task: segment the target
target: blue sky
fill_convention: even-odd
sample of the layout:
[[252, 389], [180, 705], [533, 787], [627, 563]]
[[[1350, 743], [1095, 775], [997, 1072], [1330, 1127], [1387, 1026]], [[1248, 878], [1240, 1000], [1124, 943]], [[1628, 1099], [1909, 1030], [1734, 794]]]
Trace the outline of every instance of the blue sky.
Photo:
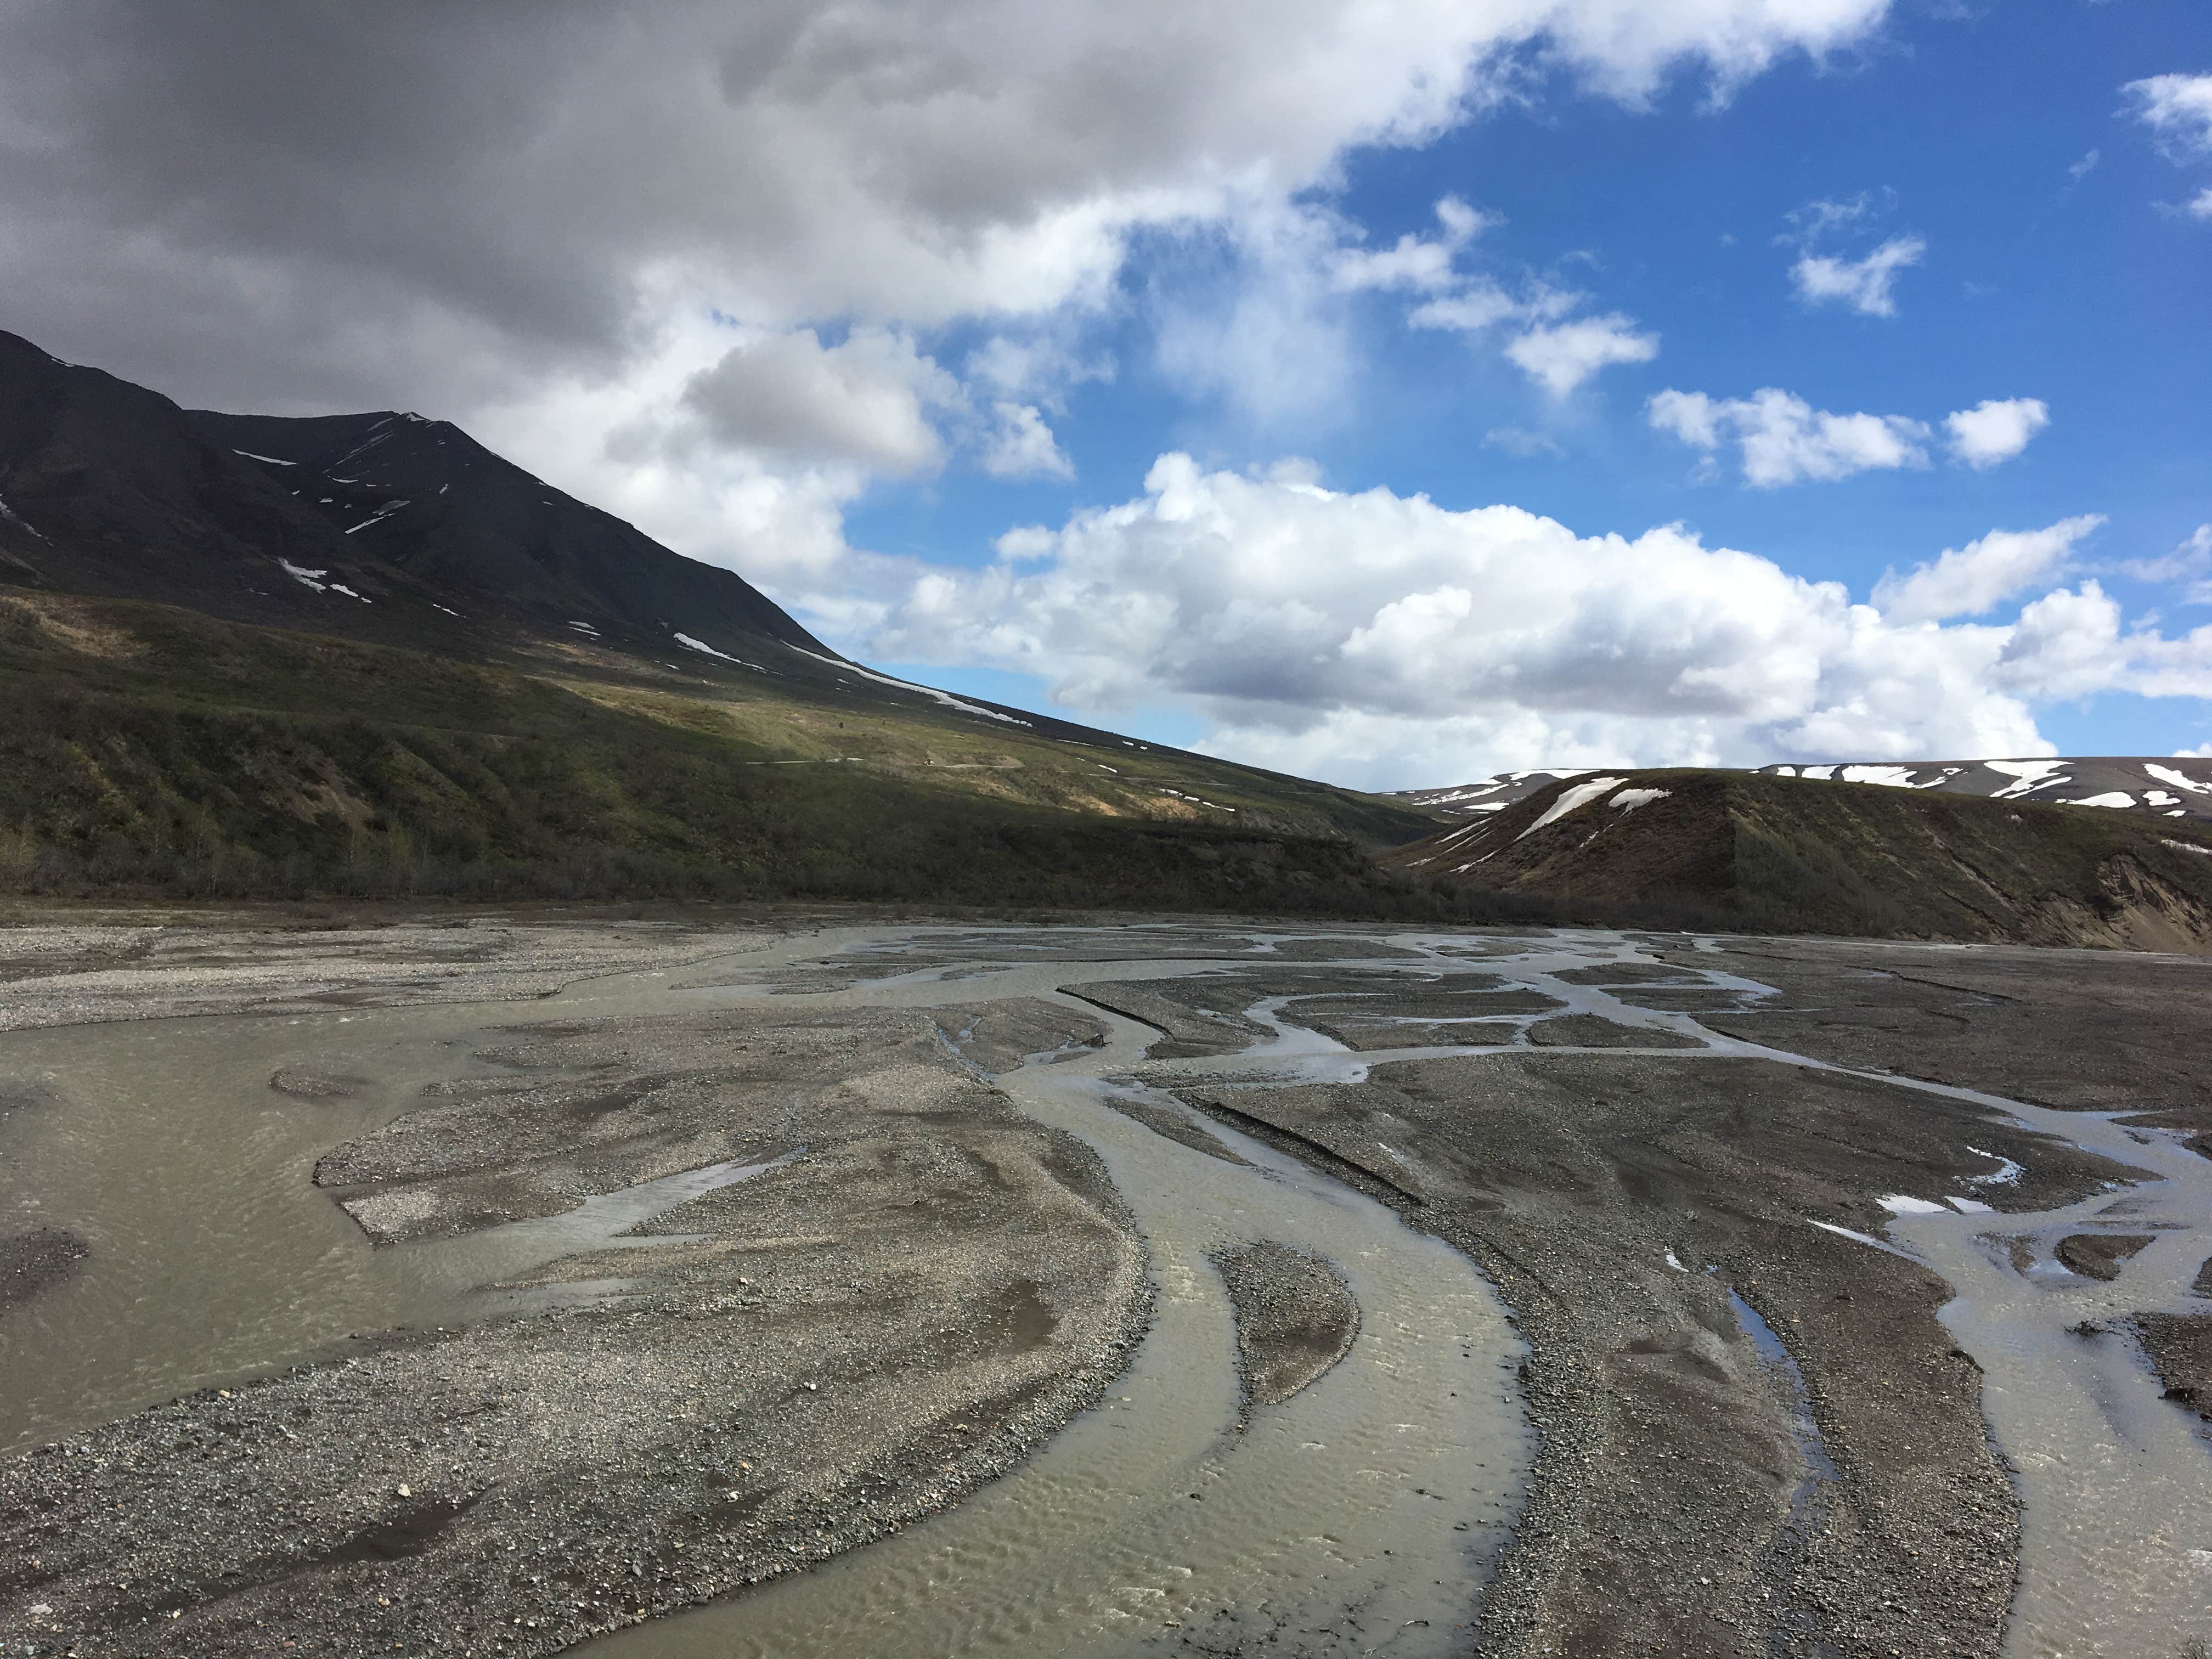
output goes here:
[[842, 650], [917, 678], [1291, 771], [1375, 788], [1443, 784], [1510, 767], [2168, 752], [2212, 744], [2212, 12], [2185, 0], [1280, 0], [1261, 26], [1225, 0], [771, 0], [625, 7], [555, 0], [512, 11], [72, 7], [0, 16], [0, 325], [197, 404], [297, 412], [394, 405], [449, 416], [566, 489], [760, 585]]
[[[2078, 551], [2109, 592], [2190, 627], [2211, 619], [2172, 590], [2106, 568], [2168, 555], [2212, 514], [2212, 225], [2175, 211], [2212, 173], [2176, 167], [2130, 112], [2119, 88], [2152, 76], [2212, 64], [2212, 17], [2189, 5], [2046, 3], [1895, 15], [1880, 43], [1838, 61], [1790, 60], [1713, 106], [1705, 82], [1682, 75], [1644, 110], [1553, 82], [1420, 148], [1360, 150], [1322, 199], [1381, 244], [1434, 231], [1433, 202], [1454, 194], [1503, 220], [1480, 239], [1481, 264], [1589, 289], [1661, 337], [1655, 361], [1610, 368], [1562, 402], [1481, 349], [1405, 325], [1403, 307], [1376, 295], [1352, 318], [1356, 367], [1344, 402], [1265, 417], [1179, 385], [1160, 368], [1150, 296], [1162, 288], [1234, 286], [1241, 273], [1214, 248], [1167, 237], [1121, 272], [1117, 304], [1085, 337], [1118, 372], [1073, 391], [1055, 430], [1077, 476], [1011, 486], [972, 471], [871, 492], [847, 520], [854, 543], [978, 564], [1004, 527], [1128, 498], [1163, 447], [1237, 471], [1292, 453], [1313, 459], [1331, 487], [1426, 494], [1447, 507], [1514, 502], [1588, 533], [1684, 521], [1711, 542], [1760, 551], [1794, 574], [1844, 583], [1863, 599], [1878, 579], [1999, 528], [2026, 530], [2087, 513], [2106, 517]], [[1699, 474], [1695, 455], [1647, 422], [1645, 400], [1676, 386], [1732, 398], [1779, 386], [1828, 410], [1899, 412], [1929, 422], [1987, 398], [2039, 398], [2051, 420], [2018, 458], [1982, 471], [1935, 464], [1770, 489]], [[1901, 235], [1925, 240], [1926, 252], [1895, 280], [1893, 317], [1806, 302], [1791, 280], [1793, 214], [1820, 200], [1866, 205], [1829, 243], [1847, 258]], [[2212, 738], [2205, 701], [2107, 690], [2038, 704], [2041, 732], [2066, 751], [2163, 753]], [[915, 658], [901, 668], [975, 692], [1048, 708], [1048, 679]], [[1193, 711], [1159, 702], [1121, 723], [1160, 740], [1200, 741], [1206, 723]], [[1517, 455], [1484, 438], [1504, 428], [1544, 441]]]

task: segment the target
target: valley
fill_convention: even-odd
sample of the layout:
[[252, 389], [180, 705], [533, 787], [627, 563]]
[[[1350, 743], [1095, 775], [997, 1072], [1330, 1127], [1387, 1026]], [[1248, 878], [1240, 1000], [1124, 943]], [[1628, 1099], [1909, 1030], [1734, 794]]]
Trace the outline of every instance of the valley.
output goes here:
[[2203, 0], [2031, 0], [2015, 11], [1891, 0], [1319, 0], [1291, 6], [778, 2], [771, 5], [0, 5], [0, 1659], [2212, 1659], [2212, 332], [2202, 325], [2212, 127]]

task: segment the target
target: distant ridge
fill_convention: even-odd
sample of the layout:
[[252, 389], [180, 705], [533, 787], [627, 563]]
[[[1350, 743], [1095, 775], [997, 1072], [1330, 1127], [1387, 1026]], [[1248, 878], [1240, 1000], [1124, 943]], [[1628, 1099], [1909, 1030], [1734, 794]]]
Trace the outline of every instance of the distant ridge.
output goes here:
[[[1756, 775], [1882, 786], [2002, 799], [2130, 810], [2164, 817], [2212, 820], [2212, 757], [2137, 757], [2003, 759], [1900, 763], [1838, 763], [1807, 765], [1771, 764], [1747, 770]], [[1604, 769], [1531, 769], [1501, 774], [1480, 782], [1436, 789], [1394, 792], [1391, 799], [1458, 817], [1494, 814], [1561, 781], [1598, 775]]]
[[1996, 801], [1966, 792], [1737, 770], [1624, 770], [1551, 778], [1515, 800], [1385, 855], [1384, 864], [1404, 873], [1507, 895], [1577, 903], [1611, 922], [1735, 932], [1802, 932], [2212, 952], [2212, 828], [2196, 817], [2166, 821], [2150, 810], [2100, 811], [2019, 799]]

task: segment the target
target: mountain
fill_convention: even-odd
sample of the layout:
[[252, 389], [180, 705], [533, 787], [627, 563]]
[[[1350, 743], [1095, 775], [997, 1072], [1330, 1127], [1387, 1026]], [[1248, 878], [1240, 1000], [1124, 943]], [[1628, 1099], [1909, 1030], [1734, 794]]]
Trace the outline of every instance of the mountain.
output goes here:
[[602, 635], [665, 651], [683, 635], [720, 650], [759, 652], [764, 641], [823, 653], [827, 648], [734, 573], [675, 555], [623, 521], [558, 491], [484, 447], [453, 423], [400, 412], [290, 419], [191, 411], [189, 422], [210, 441], [246, 461], [328, 527], [334, 574], [353, 568], [367, 583], [387, 566], [455, 601], [465, 616], [539, 631], [586, 625]]
[[1962, 761], [1902, 764], [1770, 765], [1757, 769], [1771, 775], [1870, 784], [1972, 795], [2000, 800], [2023, 800], [2136, 811], [2164, 817], [2212, 820], [2212, 758], [2160, 757]]
[[1740, 932], [1803, 932], [2100, 945], [2195, 951], [2212, 951], [2212, 826], [2197, 820], [1875, 784], [1720, 770], [1626, 771], [1553, 776], [1490, 811], [1384, 855], [1385, 865], [1407, 874], [1577, 905], [1595, 920]]
[[[395, 412], [292, 419], [183, 410], [165, 398], [93, 368], [64, 363], [14, 334], [0, 337], [0, 577], [32, 587], [179, 604], [228, 618], [464, 653], [499, 653], [529, 641], [583, 636], [664, 654], [683, 650], [678, 634], [735, 657], [778, 646], [829, 654], [805, 629], [736, 574], [677, 556], [622, 520], [568, 496], [490, 452], [450, 423]], [[793, 655], [773, 665], [806, 679], [821, 679], [820, 664]]]
[[[2212, 821], [2212, 757], [2088, 757], [1875, 763], [1771, 764], [1753, 769], [1759, 775], [1913, 789], [1994, 799], [2130, 810], [2154, 816]], [[1600, 769], [1524, 770], [1501, 774], [1482, 782], [1449, 787], [1394, 793], [1391, 798], [1419, 809], [1458, 817], [1481, 817], [1502, 811], [1563, 781], [1595, 776]]]
[[453, 424], [394, 411], [295, 419], [185, 410], [157, 394], [0, 333], [0, 886], [90, 890], [810, 894], [1034, 902], [1372, 908], [1376, 890], [1406, 884], [1376, 871], [1367, 849], [1425, 832], [1436, 818], [1407, 806], [904, 682], [839, 657], [737, 574], [685, 558], [490, 452]]

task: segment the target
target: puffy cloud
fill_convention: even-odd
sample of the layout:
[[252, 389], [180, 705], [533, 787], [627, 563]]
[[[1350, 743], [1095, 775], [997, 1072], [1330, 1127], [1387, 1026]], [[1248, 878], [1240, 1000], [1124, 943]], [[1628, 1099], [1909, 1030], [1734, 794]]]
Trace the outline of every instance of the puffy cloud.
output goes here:
[[[2180, 165], [2212, 156], [2212, 74], [2168, 73], [2132, 82], [2120, 88], [2129, 113], [2153, 131], [2158, 148], [2170, 160]], [[2177, 207], [2161, 205], [2164, 210], [2203, 222], [2212, 222], [2212, 186]]]
[[729, 447], [781, 453], [803, 461], [852, 461], [891, 475], [932, 471], [942, 462], [943, 450], [929, 410], [958, 406], [962, 392], [953, 377], [917, 350], [910, 337], [878, 329], [856, 329], [841, 343], [825, 348], [811, 329], [757, 335], [690, 378], [682, 401], [714, 441]]
[[857, 553], [845, 542], [844, 514], [867, 486], [872, 469], [858, 460], [734, 447], [715, 436], [686, 400], [688, 388], [731, 350], [732, 331], [702, 316], [684, 321], [659, 349], [617, 380], [576, 374], [530, 387], [526, 395], [484, 408], [471, 422], [475, 434], [500, 453], [522, 457], [546, 479], [694, 556], [738, 570], [828, 629], [872, 626], [888, 595], [905, 590], [917, 566]]
[[1330, 262], [1332, 285], [1340, 291], [1406, 289], [1429, 294], [1458, 286], [1462, 279], [1453, 268], [1456, 255], [1483, 231], [1501, 222], [1495, 216], [1473, 208], [1454, 196], [1438, 200], [1434, 210], [1443, 232], [1435, 238], [1422, 238], [1407, 232], [1391, 248], [1376, 250], [1349, 246], [1338, 251]]
[[1802, 254], [1790, 270], [1799, 296], [1810, 305], [1837, 301], [1865, 316], [1893, 317], [1897, 313], [1893, 291], [1898, 273], [1919, 261], [1927, 248], [1924, 240], [1917, 236], [1893, 238], [1858, 260], [1850, 260], [1827, 255]]
[[2050, 423], [2047, 405], [2032, 398], [1985, 401], [1969, 410], [1956, 411], [1945, 417], [1953, 458], [1976, 469], [1985, 469], [2020, 454], [2036, 434]]
[[1512, 340], [1504, 354], [1555, 398], [1565, 398], [1591, 376], [1609, 365], [1646, 362], [1658, 356], [1659, 340], [1656, 334], [1638, 332], [1632, 318], [1616, 313], [1532, 329]]
[[[1655, 395], [1646, 405], [1650, 425], [1712, 457], [1731, 441], [1741, 446], [1745, 482], [1769, 489], [1812, 480], [1834, 481], [1863, 471], [1926, 466], [1931, 431], [1924, 422], [1905, 416], [1819, 411], [1797, 395], [1770, 386], [1747, 398], [1723, 399], [1671, 389]], [[2049, 420], [2047, 407], [2038, 399], [1990, 400], [1944, 418], [1953, 459], [1961, 464], [1984, 469], [2019, 453]]]
[[1815, 410], [1802, 398], [1777, 388], [1764, 388], [1747, 399], [1715, 399], [1702, 392], [1665, 391], [1650, 398], [1647, 410], [1650, 425], [1711, 454], [1733, 438], [1741, 447], [1744, 479], [1757, 487], [1771, 488], [1812, 480], [1832, 481], [1869, 470], [1925, 466], [1929, 428], [1910, 417], [1860, 413], [1840, 415]]
[[1163, 376], [1187, 397], [1219, 402], [1259, 428], [1325, 423], [1344, 407], [1358, 362], [1352, 339], [1352, 293], [1337, 286], [1333, 270], [1351, 228], [1329, 212], [1304, 204], [1251, 203], [1216, 232], [1191, 232], [1150, 276], [1149, 291], [1156, 363]]
[[1995, 531], [1959, 549], [1946, 549], [1936, 561], [1921, 564], [1905, 577], [1887, 571], [1874, 589], [1874, 603], [1893, 622], [1906, 623], [1981, 615], [2054, 573], [2081, 539], [2106, 522], [2101, 515], [2081, 515], [2031, 532]]
[[1000, 478], [1046, 477], [1071, 479], [1074, 468], [1036, 406], [1002, 401], [994, 404], [995, 427], [984, 441], [981, 463], [988, 473]]
[[1861, 40], [1887, 9], [1868, 0], [1552, 0], [1538, 7], [1553, 50], [1599, 89], [1628, 101], [1648, 99], [1668, 67], [1692, 52], [1711, 66], [1717, 98], [1769, 68], [1784, 52], [1799, 50], [1820, 56]]
[[2059, 699], [2084, 696], [2124, 682], [2132, 651], [2121, 635], [2121, 608], [2092, 580], [2075, 590], [2057, 590], [2025, 606], [1996, 665], [1999, 682], [2028, 697]]
[[2212, 154], [2212, 74], [2168, 73], [2131, 82], [2120, 88], [2131, 116], [2151, 129], [2163, 149], [2176, 160]]
[[1941, 621], [2051, 568], [2095, 521], [2074, 520], [2039, 532], [1993, 534], [1890, 585], [1885, 609], [1853, 603], [1840, 584], [1802, 580], [1753, 553], [1706, 545], [1680, 526], [1595, 537], [1510, 506], [1450, 511], [1422, 496], [1330, 491], [1304, 466], [1253, 475], [1206, 471], [1182, 454], [1158, 459], [1140, 497], [1013, 533], [984, 569], [936, 572], [908, 590], [872, 643], [893, 659], [979, 664], [1048, 676], [1062, 704], [1101, 714], [1165, 696], [1194, 706], [1213, 723], [1205, 747], [1242, 759], [1375, 788], [1442, 781], [1521, 763], [1654, 764], [2051, 751], [2035, 728], [2033, 701], [2118, 687], [2168, 696], [2212, 684], [2212, 628], [2176, 641], [2121, 628], [2118, 606], [2093, 583], [2039, 599], [2013, 624]]

